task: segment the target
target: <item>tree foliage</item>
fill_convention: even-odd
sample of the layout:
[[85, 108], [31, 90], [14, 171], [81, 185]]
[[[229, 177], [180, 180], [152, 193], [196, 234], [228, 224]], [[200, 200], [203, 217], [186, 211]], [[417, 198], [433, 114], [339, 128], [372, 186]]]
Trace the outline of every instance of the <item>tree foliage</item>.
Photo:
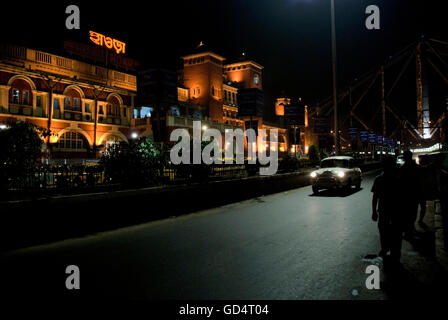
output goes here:
[[[202, 160], [202, 153], [205, 147], [211, 144], [215, 145], [217, 142], [212, 139], [209, 141], [201, 141], [201, 160], [200, 164], [193, 164], [193, 151], [194, 139], [190, 136], [190, 163], [186, 164], [182, 163], [174, 166], [176, 172], [176, 176], [181, 179], [184, 179], [192, 181], [204, 181], [208, 179], [211, 174], [212, 166], [205, 164]], [[215, 153], [213, 150], [210, 155], [211, 157], [215, 157]], [[221, 157], [223, 155], [217, 155]], [[178, 141], [180, 141], [180, 137]]]
[[309, 158], [311, 163], [314, 164], [315, 164], [319, 163], [320, 159], [319, 151], [315, 144], [309, 146], [308, 155]]
[[42, 146], [43, 142], [42, 137], [46, 137], [50, 134], [46, 129], [40, 128], [33, 124], [24, 122], [12, 122], [7, 124], [6, 129], [0, 130], [0, 186], [4, 187], [8, 184], [8, 180], [12, 180], [19, 181], [25, 178], [35, 170], [38, 160], [42, 155]]
[[279, 163], [279, 170], [285, 172], [293, 172], [298, 170], [301, 166], [301, 162], [297, 157], [287, 154], [287, 155], [283, 157]]
[[111, 144], [106, 149], [99, 162], [104, 166], [106, 178], [113, 183], [123, 183], [126, 185], [138, 186], [153, 185], [157, 183], [160, 171], [163, 167], [165, 160], [161, 145], [148, 136], [144, 136], [136, 140], [131, 140], [129, 144], [124, 142]]

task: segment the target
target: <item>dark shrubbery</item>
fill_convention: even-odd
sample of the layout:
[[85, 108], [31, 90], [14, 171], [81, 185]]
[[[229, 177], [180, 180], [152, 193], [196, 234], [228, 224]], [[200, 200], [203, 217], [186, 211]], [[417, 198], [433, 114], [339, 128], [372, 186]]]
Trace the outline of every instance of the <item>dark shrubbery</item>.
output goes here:
[[298, 170], [301, 166], [301, 161], [296, 157], [290, 155], [286, 155], [279, 163], [279, 171], [282, 172], [293, 172]]
[[107, 181], [114, 183], [121, 183], [130, 186], [145, 186], [157, 184], [160, 172], [165, 162], [164, 155], [161, 145], [153, 140], [151, 137], [145, 136], [136, 140], [132, 140], [129, 144], [125, 143], [117, 143], [109, 145], [101, 158], [100, 163], [104, 168]]
[[320, 156], [318, 148], [314, 144], [309, 146], [308, 155], [311, 165], [315, 165], [319, 164], [320, 158]]
[[[176, 178], [188, 181], [195, 182], [204, 182], [209, 179], [212, 172], [213, 165], [208, 165], [203, 162], [201, 157], [201, 164], [193, 164], [193, 145], [194, 141], [192, 137], [190, 140], [190, 164], [183, 164], [183, 163], [176, 165], [172, 165], [172, 168], [174, 168], [176, 173]], [[215, 143], [213, 141], [201, 141], [201, 155], [205, 147], [211, 143]], [[212, 152], [212, 156], [214, 156], [214, 152]]]
[[11, 181], [19, 185], [25, 183], [25, 180], [34, 173], [37, 166], [38, 159], [43, 155], [41, 150], [43, 142], [40, 136], [46, 136], [46, 130], [29, 123], [23, 122], [8, 123], [6, 129], [0, 130], [0, 189], [7, 189]]

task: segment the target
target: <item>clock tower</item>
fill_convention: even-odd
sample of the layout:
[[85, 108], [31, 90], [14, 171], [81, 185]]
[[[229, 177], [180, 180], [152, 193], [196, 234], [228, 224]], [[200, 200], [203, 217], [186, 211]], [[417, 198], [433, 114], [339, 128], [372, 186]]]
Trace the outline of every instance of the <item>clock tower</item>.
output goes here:
[[251, 89], [255, 88], [261, 90], [263, 89], [262, 84], [262, 71], [264, 67], [253, 61], [245, 61], [229, 64], [224, 66], [224, 71], [227, 81], [234, 82], [238, 83], [241, 88], [247, 89]]

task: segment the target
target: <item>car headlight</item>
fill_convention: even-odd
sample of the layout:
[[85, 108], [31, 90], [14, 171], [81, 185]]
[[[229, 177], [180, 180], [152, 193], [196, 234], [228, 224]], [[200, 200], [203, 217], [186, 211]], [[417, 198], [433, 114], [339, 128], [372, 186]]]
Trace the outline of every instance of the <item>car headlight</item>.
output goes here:
[[337, 174], [337, 176], [341, 178], [345, 176], [345, 173], [342, 171], [338, 171]]
[[314, 171], [310, 174], [312, 178], [315, 178], [317, 175], [318, 174]]

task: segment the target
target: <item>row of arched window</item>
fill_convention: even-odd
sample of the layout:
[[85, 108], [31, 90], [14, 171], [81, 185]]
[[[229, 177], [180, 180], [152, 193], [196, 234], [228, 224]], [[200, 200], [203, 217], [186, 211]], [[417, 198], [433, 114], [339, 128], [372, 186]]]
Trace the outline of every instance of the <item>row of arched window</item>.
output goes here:
[[[85, 152], [89, 147], [89, 143], [83, 134], [78, 132], [72, 131], [68, 131], [61, 135], [58, 140], [54, 147], [55, 151], [64, 151]], [[114, 143], [118, 143], [124, 140], [118, 136], [111, 134], [113, 135], [108, 135], [104, 143], [107, 146]]]
[[[9, 102], [12, 104], [26, 106], [31, 106], [33, 99], [33, 88], [30, 83], [32, 81], [28, 79], [17, 78], [12, 81], [10, 85], [11, 87], [9, 93]], [[80, 91], [82, 89], [68, 88], [64, 93], [63, 105], [65, 111], [76, 112], [82, 112], [82, 97]], [[107, 113], [107, 116], [116, 117], [120, 117], [121, 105], [120, 101], [115, 95], [110, 95], [107, 99], [107, 103], [105, 109], [99, 107], [99, 114]], [[59, 99], [55, 98], [54, 109], [59, 110], [60, 104]], [[40, 107], [41, 105], [41, 96], [36, 96], [36, 105]], [[86, 104], [85, 112], [90, 112], [91, 110], [90, 105]], [[126, 118], [127, 114], [125, 107], [123, 110], [123, 116]]]

